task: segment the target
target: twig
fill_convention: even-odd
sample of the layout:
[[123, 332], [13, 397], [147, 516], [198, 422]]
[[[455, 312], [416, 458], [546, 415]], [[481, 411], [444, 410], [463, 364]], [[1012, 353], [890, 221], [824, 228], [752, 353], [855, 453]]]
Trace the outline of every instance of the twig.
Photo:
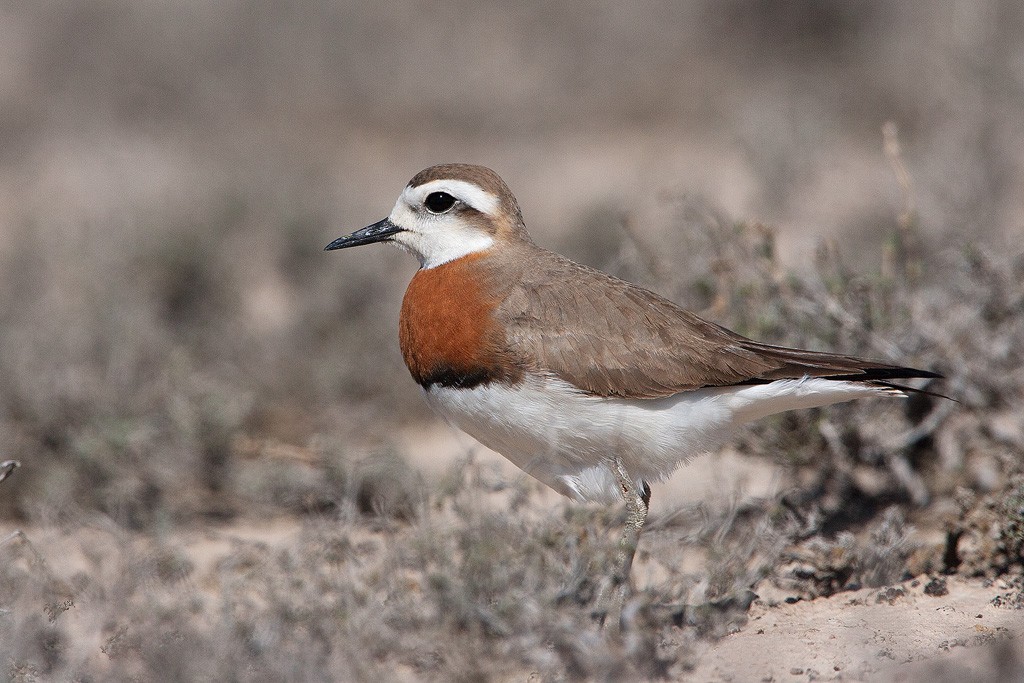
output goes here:
[[18, 542], [28, 549], [32, 556], [32, 565], [40, 566], [49, 574], [49, 570], [44, 559], [21, 529], [17, 529], [0, 539], [0, 547]]
[[1, 482], [8, 478], [15, 469], [21, 466], [21, 462], [14, 460], [8, 460], [6, 461], [0, 462], [0, 482]]
[[888, 452], [899, 452], [915, 445], [923, 439], [936, 432], [942, 421], [958, 406], [958, 402], [951, 400], [944, 400], [937, 403], [935, 408], [916, 426], [900, 434], [885, 440], [882, 444], [882, 449]]
[[885, 460], [890, 470], [908, 493], [915, 505], [922, 507], [929, 502], [930, 496], [922, 477], [913, 469], [905, 455], [901, 453], [889, 453], [885, 455]]
[[904, 205], [898, 219], [899, 230], [895, 256], [898, 265], [912, 282], [918, 279], [922, 269], [915, 229], [918, 219], [911, 175], [904, 162], [896, 124], [892, 120], [883, 124], [883, 146], [884, 152], [895, 174], [903, 195]]

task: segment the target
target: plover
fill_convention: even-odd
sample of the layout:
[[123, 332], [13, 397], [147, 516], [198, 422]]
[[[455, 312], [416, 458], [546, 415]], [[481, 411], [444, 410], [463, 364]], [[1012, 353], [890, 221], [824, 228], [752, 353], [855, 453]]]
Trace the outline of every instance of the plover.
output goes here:
[[399, 340], [405, 363], [431, 405], [446, 419], [551, 488], [577, 501], [625, 502], [627, 517], [612, 585], [624, 590], [648, 509], [651, 482], [661, 480], [696, 455], [714, 449], [740, 425], [778, 412], [822, 406], [864, 397], [904, 395], [890, 380], [939, 377], [936, 373], [857, 357], [783, 347], [754, 341], [707, 320], [646, 289], [572, 261], [535, 244], [526, 229], [516, 198], [498, 175], [486, 167], [448, 163], [428, 168], [413, 176], [387, 218], [330, 243], [326, 250], [390, 241], [415, 255], [421, 263], [405, 294], [399, 321]]

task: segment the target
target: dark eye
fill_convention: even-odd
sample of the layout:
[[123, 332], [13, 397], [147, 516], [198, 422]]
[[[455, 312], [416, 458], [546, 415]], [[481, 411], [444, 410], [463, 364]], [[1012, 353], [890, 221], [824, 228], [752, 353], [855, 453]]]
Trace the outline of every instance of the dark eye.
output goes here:
[[425, 200], [425, 206], [431, 213], [438, 214], [445, 213], [453, 207], [457, 199], [446, 192], [433, 192], [428, 195]]

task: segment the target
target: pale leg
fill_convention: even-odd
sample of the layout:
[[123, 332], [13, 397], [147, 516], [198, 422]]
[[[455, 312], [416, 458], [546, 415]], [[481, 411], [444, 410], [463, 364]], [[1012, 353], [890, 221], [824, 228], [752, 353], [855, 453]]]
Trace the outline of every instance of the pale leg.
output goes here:
[[611, 577], [610, 586], [605, 584], [599, 594], [597, 603], [602, 623], [610, 615], [618, 622], [628, 590], [632, 564], [649, 508], [650, 489], [645, 482], [640, 490], [625, 469], [617, 456], [613, 462], [613, 472], [626, 505], [626, 519], [616, 558], [616, 568]]

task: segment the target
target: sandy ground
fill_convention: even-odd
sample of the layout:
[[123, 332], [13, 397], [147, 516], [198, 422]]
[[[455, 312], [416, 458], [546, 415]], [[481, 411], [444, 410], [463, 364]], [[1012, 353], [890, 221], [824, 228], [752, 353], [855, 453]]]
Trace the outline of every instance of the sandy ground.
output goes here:
[[[932, 596], [925, 593], [926, 577], [879, 590], [867, 589], [804, 602], [770, 605], [757, 601], [751, 609], [750, 620], [742, 630], [708, 646], [692, 676], [693, 680], [760, 681], [845, 680], [925, 681], [930, 680], [1021, 680], [1024, 676], [1020, 655], [1024, 653], [1024, 619], [1019, 611], [994, 606], [991, 601], [1007, 586], [978, 579], [947, 579], [948, 595]], [[1010, 671], [999, 669], [999, 659], [1007, 657], [1007, 646], [1017, 655]]]
[[[753, 681], [870, 680], [899, 681], [1024, 680], [1024, 617], [1019, 610], [994, 606], [992, 600], [1010, 588], [1004, 582], [952, 577], [947, 580], [945, 596], [926, 594], [927, 576], [890, 587], [841, 593], [834, 596], [789, 604], [781, 594], [754, 601], [748, 623], [739, 631], [706, 646], [690, 679], [696, 681]], [[717, 454], [701, 456], [652, 489], [652, 523], [684, 504], [721, 502], [723, 495], [738, 500], [771, 495], [785, 485], [782, 471], [763, 460], [748, 458], [727, 449]], [[406, 435], [406, 452], [428, 477], [444, 471], [454, 455], [472, 449], [480, 460], [497, 467], [509, 478], [526, 476], [500, 456], [442, 423]], [[639, 561], [633, 576], [638, 586], [657, 578], [654, 563]], [[649, 555], [663, 555], [659, 546], [671, 541], [672, 535], [654, 533], [645, 538]], [[558, 495], [539, 495], [538, 505], [554, 508], [566, 504]]]
[[[890, 587], [841, 593], [831, 597], [793, 603], [756, 600], [751, 608], [747, 625], [718, 641], [701, 641], [695, 659], [698, 665], [687, 674], [686, 681], [802, 681], [825, 680], [862, 681], [1024, 681], [1024, 620], [1019, 610], [994, 605], [992, 600], [1010, 588], [1005, 582], [953, 577], [946, 580], [947, 595], [926, 594], [927, 577], [922, 577]], [[293, 520], [255, 525], [241, 524], [209, 531], [185, 533], [181, 538], [196, 566], [195, 582], [203, 586], [216, 570], [217, 563], [230, 556], [236, 541], [265, 543], [268, 551], [295, 542], [301, 531], [301, 522]], [[59, 537], [30, 533], [35, 546], [61, 575], [78, 564], [69, 556], [55, 563]], [[82, 631], [95, 628], [86, 610], [72, 609], [65, 615]], [[101, 640], [93, 639], [98, 660]]]
[[[947, 577], [944, 595], [927, 589], [929, 577], [921, 577], [882, 589], [865, 589], [807, 601], [787, 602], [787, 594], [768, 588], [752, 606], [745, 626], [717, 641], [699, 640], [686, 681], [809, 681], [813, 680], [876, 681], [989, 681], [1024, 680], [1024, 615], [1019, 609], [993, 604], [994, 599], [1012, 589], [1005, 581]], [[781, 473], [765, 463], [727, 451], [698, 459], [654, 490], [654, 524], [681, 503], [721, 502], [722, 497], [764, 496], [783, 486]], [[293, 517], [272, 521], [239, 521], [227, 526], [175, 532], [175, 541], [186, 550], [196, 569], [192, 579], [199, 585], [213, 585], [218, 564], [231, 556], [239, 542], [265, 544], [266, 552], [300, 542], [304, 522]], [[438, 477], [470, 448], [480, 466], [494, 466], [510, 477], [525, 476], [500, 458], [443, 424], [418, 429], [407, 437], [407, 451], [427, 478]], [[59, 576], [67, 579], [76, 571], [88, 571], [88, 557], [61, 556], [61, 547], [86, 546], [52, 530], [26, 530], [33, 545]], [[633, 577], [638, 585], [661, 579], [658, 561], [676, 562], [673, 534], [654, 530], [644, 538]], [[538, 486], [534, 514], [554, 514], [568, 503], [554, 494], [544, 494]], [[86, 603], [66, 614], [82, 633], [95, 628]], [[481, 495], [480, 505], [500, 504], [498, 493]], [[700, 571], [700, 566], [690, 557], [684, 569]], [[376, 544], [375, 531], [368, 528], [366, 542]]]

